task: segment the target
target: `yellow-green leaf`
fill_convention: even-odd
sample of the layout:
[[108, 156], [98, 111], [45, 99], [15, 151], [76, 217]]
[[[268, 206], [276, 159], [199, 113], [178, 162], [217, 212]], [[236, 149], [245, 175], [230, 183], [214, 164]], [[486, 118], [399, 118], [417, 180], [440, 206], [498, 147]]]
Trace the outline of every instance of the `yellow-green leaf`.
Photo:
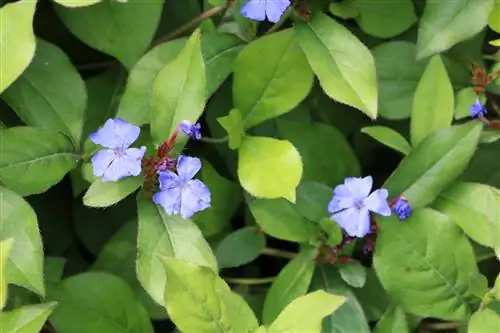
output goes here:
[[10, 254], [11, 250], [14, 240], [12, 237], [0, 242], [0, 310], [2, 310], [5, 305], [7, 298], [7, 283], [8, 285], [6, 270], [7, 261]]

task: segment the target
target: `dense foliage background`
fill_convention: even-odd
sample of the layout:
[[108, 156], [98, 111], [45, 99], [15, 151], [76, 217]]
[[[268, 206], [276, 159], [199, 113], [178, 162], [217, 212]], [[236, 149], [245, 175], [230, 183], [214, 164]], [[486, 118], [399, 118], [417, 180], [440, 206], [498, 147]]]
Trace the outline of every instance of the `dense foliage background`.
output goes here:
[[[500, 270], [500, 155], [499, 88], [500, 0], [294, 0], [278, 22], [257, 22], [241, 15], [246, 0], [0, 0], [0, 309], [0, 332], [102, 333], [202, 332], [273, 333], [500, 332], [500, 282], [494, 284]], [[109, 183], [94, 175], [91, 157], [101, 148], [88, 137], [115, 116], [142, 128], [136, 147], [145, 146], [151, 162], [184, 120], [201, 123], [202, 140], [194, 140], [179, 132], [170, 154], [196, 156], [203, 161], [197, 176], [211, 191], [211, 207], [186, 219], [166, 211], [150, 199], [156, 175], [147, 173]], [[414, 211], [406, 220], [374, 214], [373, 230], [363, 238], [348, 239], [327, 210], [334, 189], [348, 177], [374, 177], [374, 189], [387, 188], [390, 200], [404, 198]]]

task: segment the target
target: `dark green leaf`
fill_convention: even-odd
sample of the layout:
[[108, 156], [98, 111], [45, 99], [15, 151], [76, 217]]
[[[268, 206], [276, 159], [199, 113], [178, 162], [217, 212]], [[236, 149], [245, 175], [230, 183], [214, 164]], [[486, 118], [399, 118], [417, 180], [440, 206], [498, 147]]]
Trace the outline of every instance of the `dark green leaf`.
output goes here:
[[265, 237], [263, 233], [261, 233], [259, 229], [254, 227], [245, 227], [229, 234], [218, 245], [216, 252], [216, 256], [218, 263], [220, 269], [225, 268], [236, 267], [244, 265], [252, 261], [258, 257], [264, 248], [266, 243]]
[[397, 151], [401, 152], [405, 156], [409, 154], [411, 150], [411, 147], [407, 140], [400, 134], [394, 130], [388, 127], [380, 126], [371, 126], [362, 128], [361, 132], [369, 135], [373, 138], [385, 145]]

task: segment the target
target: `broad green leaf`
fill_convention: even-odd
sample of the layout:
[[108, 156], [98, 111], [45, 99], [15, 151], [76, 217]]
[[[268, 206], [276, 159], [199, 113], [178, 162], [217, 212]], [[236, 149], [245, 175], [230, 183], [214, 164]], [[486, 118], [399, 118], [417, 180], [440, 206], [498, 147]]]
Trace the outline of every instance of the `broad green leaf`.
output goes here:
[[364, 333], [369, 333], [371, 332], [366, 318], [363, 309], [357, 299], [342, 280], [336, 268], [329, 264], [322, 264], [317, 266], [311, 284], [310, 291], [320, 290], [324, 290], [332, 294], [342, 296], [346, 299], [345, 303], [338, 308], [335, 312], [325, 318], [323, 321], [322, 333], [345, 333], [349, 332]]
[[0, 63], [0, 94], [19, 77], [28, 66], [35, 54], [36, 44], [35, 36], [33, 30], [33, 17], [35, 12], [37, 1], [31, 0], [25, 0], [7, 4], [0, 9], [0, 44], [0, 54], [2, 55]]
[[245, 128], [250, 128], [268, 119], [274, 118], [291, 110], [307, 96], [312, 86], [313, 80], [313, 73], [300, 47], [297, 42], [296, 35], [293, 29], [288, 29], [262, 37], [253, 42], [243, 49], [237, 58], [234, 64], [233, 95], [235, 106], [242, 114]]
[[107, 207], [117, 203], [139, 188], [143, 182], [143, 178], [139, 176], [140, 177], [128, 177], [116, 182], [103, 182], [102, 179], [98, 179], [91, 184], [84, 197], [83, 202], [86, 206], [93, 207]]
[[139, 219], [137, 269], [138, 278], [144, 288], [158, 304], [164, 305], [164, 291], [166, 280], [165, 271], [161, 261], [158, 257], [159, 254], [205, 266], [217, 271], [216, 260], [208, 244], [195, 224], [190, 220], [185, 220], [177, 215], [167, 215], [162, 207], [154, 204], [150, 199], [146, 198], [143, 192], [138, 193], [138, 215]]
[[26, 201], [15, 193], [4, 187], [0, 186], [0, 240], [13, 239], [13, 244], [5, 266], [5, 270], [2, 274], [5, 276], [6, 282], [22, 286], [43, 296], [45, 292], [43, 281], [43, 251], [42, 242], [37, 222], [37, 217], [34, 211]]
[[480, 145], [482, 143], [491, 143], [495, 142], [500, 139], [500, 132], [498, 129], [486, 128], [485, 128], [481, 134], [479, 141]]
[[489, 15], [493, 7], [494, 0], [458, 0], [454, 1], [427, 1], [423, 15], [419, 23], [418, 39], [417, 44], [417, 58], [423, 58], [446, 50], [460, 42], [469, 39], [481, 31], [487, 24]]
[[138, 279], [136, 272], [137, 244], [137, 221], [132, 220], [123, 225], [104, 246], [100, 252], [96, 260], [91, 267], [89, 271], [109, 273], [121, 278], [130, 285], [136, 295], [148, 312], [151, 318], [159, 320], [167, 318], [166, 310], [154, 301], [144, 289]]
[[301, 179], [303, 170], [302, 159], [298, 151], [289, 141], [263, 137], [253, 137], [247, 136], [238, 151], [239, 155], [238, 166], [237, 170], [240, 183], [245, 190], [255, 197], [266, 198], [284, 198], [295, 203], [295, 191]]
[[75, 167], [79, 158], [75, 151], [69, 139], [63, 134], [49, 130], [30, 127], [14, 127], [0, 130], [0, 181], [6, 186], [23, 196], [41, 193], [45, 191], [62, 180], [66, 173]]
[[479, 310], [472, 315], [468, 324], [468, 328], [467, 333], [481, 333], [496, 332], [500, 331], [500, 316], [495, 310], [488, 308], [484, 308], [486, 309]]
[[280, 198], [278, 199], [261, 199], [253, 200], [249, 205], [250, 210], [257, 223], [264, 232], [276, 238], [301, 243], [306, 243], [318, 233], [318, 226], [300, 215], [295, 206], [285, 199]]
[[360, 166], [355, 154], [343, 134], [334, 127], [322, 123], [304, 124], [303, 122], [280, 119], [277, 122], [278, 137], [290, 141], [301, 154], [303, 162], [303, 181], [316, 181], [324, 184], [328, 186], [333, 186], [339, 184], [347, 177], [355, 177], [360, 175]]
[[357, 261], [353, 261], [355, 262], [339, 265], [339, 272], [343, 280], [349, 285], [356, 288], [362, 288], [366, 282], [367, 274], [367, 268], [362, 265]]
[[[164, 66], [171, 62], [179, 53], [185, 44], [186, 38], [180, 38], [158, 45], [142, 57], [133, 68], [129, 76], [126, 88], [120, 104], [117, 116], [127, 120], [135, 124], [139, 125], [150, 122], [151, 106], [150, 95], [154, 80]], [[217, 34], [202, 35], [201, 40], [201, 47], [205, 63], [207, 96], [211, 96], [229, 75], [232, 69], [231, 65], [242, 47], [240, 39], [232, 35], [228, 34], [217, 33]]]
[[321, 327], [321, 323], [323, 319], [344, 304], [345, 297], [333, 295], [321, 290], [318, 290], [296, 299], [289, 303], [283, 311], [279, 315], [269, 328], [269, 333], [309, 333], [318, 332]]
[[[164, 2], [156, 1], [129, 0], [125, 3], [107, 0], [90, 6], [75, 8], [69, 8], [61, 6], [55, 6], [56, 13], [68, 29], [83, 42], [96, 49], [117, 58], [126, 68], [131, 69], [148, 47], [156, 31]], [[136, 8], [140, 5], [140, 11]]]
[[373, 55], [375, 59], [379, 92], [379, 110], [381, 117], [389, 119], [404, 119], [409, 117], [411, 113], [414, 94], [421, 77], [425, 70], [428, 60], [416, 61], [416, 48], [415, 44], [404, 41], [392, 41], [379, 45], [373, 49]]
[[333, 195], [333, 189], [323, 184], [316, 182], [301, 182], [301, 183], [297, 190], [297, 198], [295, 208], [300, 214], [311, 221], [317, 222], [324, 218], [326, 218], [330, 216], [326, 208], [331, 200]]
[[439, 195], [437, 199], [433, 204], [434, 208], [447, 215], [471, 238], [479, 244], [493, 248], [500, 253], [500, 193], [495, 189], [489, 186], [480, 184], [458, 182]]
[[407, 198], [414, 208], [424, 206], [430, 203], [453, 181], [462, 173], [467, 166], [476, 148], [482, 128], [482, 123], [471, 121], [465, 124], [454, 126], [431, 134], [406, 156], [391, 176], [385, 183], [383, 187], [388, 189], [391, 197], [402, 194]]
[[48, 317], [57, 305], [57, 303], [52, 302], [50, 303], [32, 305], [27, 305], [13, 310], [9, 312], [0, 312], [0, 332], [5, 333], [39, 333]]
[[44, 277], [46, 282], [59, 283], [61, 280], [63, 275], [65, 264], [66, 266], [67, 259], [62, 257], [45, 257], [44, 264]]
[[[93, 5], [102, 1], [104, 0], [52, 0], [59, 4], [66, 7], [81, 7]], [[123, 1], [124, 0], [113, 0], [119, 2], [121, 1], [125, 2], [128, 0]], [[105, 0], [108, 1], [110, 0]]]
[[474, 88], [470, 87], [461, 89], [456, 96], [456, 102], [454, 114], [455, 119], [461, 119], [471, 117], [470, 111], [470, 107], [475, 101], [477, 97], [484, 103], [486, 102], [486, 98], [483, 96], [477, 96], [474, 92]]
[[244, 265], [256, 259], [260, 255], [266, 244], [266, 240], [264, 235], [257, 227], [245, 227], [229, 234], [217, 245], [216, 256], [218, 263], [220, 269], [225, 268], [236, 267]]
[[2, 95], [3, 99], [15, 110], [17, 114], [27, 125], [60, 131], [71, 136], [76, 147], [79, 145], [83, 129], [84, 115], [87, 99], [84, 81], [63, 51], [54, 45], [39, 39], [37, 43], [37, 51], [33, 60], [27, 69]]
[[415, 147], [430, 134], [450, 126], [453, 120], [454, 106], [454, 95], [452, 86], [445, 67], [439, 55], [435, 55], [429, 62], [425, 71], [422, 76], [415, 92], [411, 117], [411, 144]]
[[354, 18], [357, 22], [360, 28], [366, 33], [379, 38], [388, 38], [396, 36], [402, 33], [411, 27], [417, 20], [414, 10], [413, 4], [411, 0], [401, 0], [390, 2], [375, 0], [353, 0], [349, 1], [344, 1], [340, 3], [335, 3], [330, 5], [330, 9], [340, 7], [343, 13], [347, 12], [352, 14], [357, 13], [356, 15], [349, 15], [352, 17], [342, 17], [345, 18]]
[[348, 29], [322, 13], [315, 13], [308, 22], [295, 22], [295, 28], [298, 40], [313, 70], [317, 76], [321, 86], [328, 96], [340, 102], [357, 108], [373, 119], [377, 118], [377, 94], [376, 73], [374, 60], [369, 50]]
[[353, 19], [359, 16], [360, 14], [359, 10], [354, 6], [352, 5], [354, 1], [345, 1], [341, 2], [338, 2], [330, 3], [329, 7], [329, 11], [334, 15], [343, 19]]
[[14, 240], [13, 238], [9, 238], [4, 240], [0, 241], [0, 311], [4, 308], [7, 298], [7, 292], [8, 284], [6, 271], [10, 254]]
[[381, 143], [399, 152], [406, 156], [410, 153], [411, 147], [407, 140], [400, 134], [394, 130], [388, 127], [382, 126], [369, 126], [361, 129], [361, 132], [366, 134], [370, 136]]
[[315, 249], [305, 248], [296, 256], [282, 269], [277, 277], [273, 282], [269, 289], [265, 299], [262, 317], [263, 324], [267, 325], [271, 324], [290, 303], [297, 298], [305, 294], [309, 288], [313, 273], [314, 272], [316, 251]]
[[386, 312], [377, 324], [373, 332], [376, 333], [385, 333], [389, 332], [408, 333], [410, 332], [405, 312], [398, 306], [392, 305]]
[[500, 188], [500, 159], [497, 158], [500, 147], [500, 140], [493, 143], [485, 145], [480, 145], [476, 151], [468, 166], [459, 179], [462, 181], [486, 184]]
[[130, 286], [123, 280], [113, 275], [99, 272], [86, 272], [68, 278], [57, 284], [48, 286], [48, 299], [57, 301], [58, 305], [50, 317], [50, 321], [58, 333], [85, 333], [92, 332], [96, 333], [153, 332], [153, 328], [146, 311], [137, 298]]
[[[151, 133], [155, 142], [159, 143], [169, 138], [174, 132], [182, 120], [186, 120], [195, 123], [201, 115], [205, 106], [206, 90], [205, 67], [201, 52], [200, 30], [196, 30], [192, 35], [176, 58], [164, 67], [160, 71], [155, 79], [152, 87], [151, 104], [152, 109], [151, 120]], [[187, 139], [183, 138], [185, 143]]]
[[232, 109], [227, 116], [217, 118], [218, 123], [227, 131], [229, 140], [228, 145], [230, 149], [234, 150], [240, 148], [243, 141], [245, 137], [245, 131], [241, 112], [237, 109]]
[[500, 1], [496, 0], [494, 2], [494, 6], [492, 10], [489, 15], [488, 22], [488, 26], [493, 30], [498, 33], [500, 33]]
[[232, 292], [224, 281], [212, 270], [208, 268], [172, 258], [162, 257], [169, 285], [165, 288], [165, 303], [170, 317], [177, 327], [184, 332], [212, 332], [216, 333], [235, 332], [254, 332], [258, 326], [257, 320], [251, 310], [240, 297]]
[[380, 320], [380, 319], [390, 306], [391, 302], [386, 292], [373, 269], [370, 269], [367, 274], [367, 279], [365, 285], [361, 288], [356, 288], [352, 290], [362, 307], [367, 316], [367, 320], [371, 322]]
[[466, 320], [470, 315], [470, 307], [469, 302], [472, 295], [469, 290], [469, 276], [478, 271], [473, 250], [467, 238], [455, 224], [445, 215], [433, 210], [425, 208], [414, 211], [412, 215], [405, 223], [401, 223], [396, 216], [382, 219], [378, 219], [379, 231], [374, 257], [374, 267], [384, 287], [390, 296], [400, 301], [400, 306], [408, 312], [421, 317], [429, 317], [457, 321]]

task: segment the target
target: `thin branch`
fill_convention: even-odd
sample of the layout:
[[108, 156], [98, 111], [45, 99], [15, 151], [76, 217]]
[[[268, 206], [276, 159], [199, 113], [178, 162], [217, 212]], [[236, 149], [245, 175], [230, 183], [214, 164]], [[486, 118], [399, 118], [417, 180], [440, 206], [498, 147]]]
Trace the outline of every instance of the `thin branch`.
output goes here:
[[297, 253], [285, 251], [277, 249], [265, 247], [261, 253], [265, 255], [283, 258], [288, 259], [293, 259], [297, 254]]
[[226, 282], [234, 284], [247, 285], [256, 285], [272, 283], [276, 277], [272, 276], [273, 277], [257, 278], [237, 278], [225, 277], [223, 278]]

